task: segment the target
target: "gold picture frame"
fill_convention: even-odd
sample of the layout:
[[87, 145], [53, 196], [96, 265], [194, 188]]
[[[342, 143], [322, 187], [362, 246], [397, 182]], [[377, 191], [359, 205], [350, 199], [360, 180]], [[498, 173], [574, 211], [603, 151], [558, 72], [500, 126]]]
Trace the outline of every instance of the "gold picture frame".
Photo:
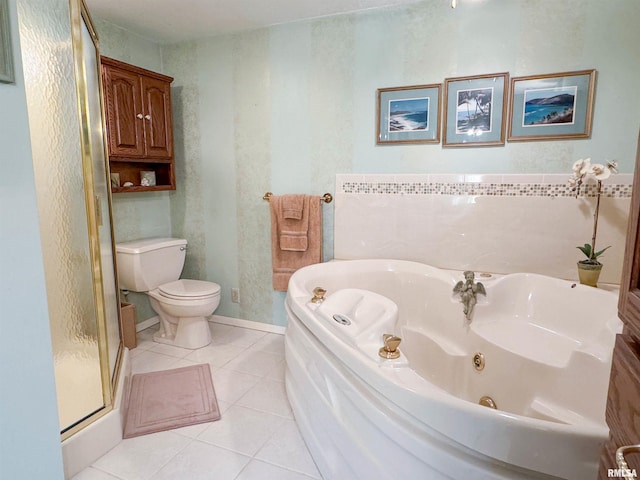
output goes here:
[[505, 126], [508, 98], [509, 74], [506, 72], [445, 79], [444, 96], [445, 101], [443, 147], [492, 146], [505, 146]]
[[512, 142], [519, 141], [559, 140], [590, 138], [591, 133], [596, 79], [596, 69], [511, 78], [510, 94], [511, 99], [508, 141]]
[[377, 145], [388, 144], [440, 143], [441, 93], [441, 84], [430, 84], [377, 89], [376, 141]]

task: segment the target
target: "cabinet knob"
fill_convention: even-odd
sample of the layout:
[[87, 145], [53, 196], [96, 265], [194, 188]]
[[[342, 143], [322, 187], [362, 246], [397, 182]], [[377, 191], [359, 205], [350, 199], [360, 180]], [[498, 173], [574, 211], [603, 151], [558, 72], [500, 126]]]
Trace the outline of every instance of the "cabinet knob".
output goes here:
[[138, 119], [142, 119], [143, 117], [144, 116], [140, 113], [139, 112], [136, 116]]
[[143, 117], [147, 120], [151, 120], [151, 116], [150, 115], [146, 115]]
[[633, 445], [625, 446], [621, 447], [616, 450], [616, 460], [618, 468], [622, 470], [623, 478], [628, 479], [635, 478], [635, 474], [633, 470], [629, 469], [629, 467], [624, 457], [625, 453], [640, 453], [640, 444], [638, 445]]

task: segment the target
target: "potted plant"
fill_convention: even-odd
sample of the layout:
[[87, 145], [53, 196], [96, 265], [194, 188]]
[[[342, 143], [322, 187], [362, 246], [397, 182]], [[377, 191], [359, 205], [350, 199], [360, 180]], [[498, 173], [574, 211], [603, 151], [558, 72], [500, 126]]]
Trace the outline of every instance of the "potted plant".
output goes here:
[[610, 161], [606, 165], [596, 164], [591, 164], [591, 158], [577, 160], [573, 166], [573, 174], [568, 183], [569, 187], [576, 192], [576, 199], [579, 195], [581, 186], [591, 177], [596, 180], [596, 204], [593, 217], [593, 232], [591, 242], [577, 247], [587, 258], [577, 262], [579, 279], [581, 284], [597, 287], [598, 280], [602, 267], [602, 263], [597, 259], [611, 246], [608, 246], [600, 250], [596, 250], [596, 241], [600, 203], [600, 199], [602, 191], [602, 182], [606, 179], [613, 173], [617, 173], [617, 161]]

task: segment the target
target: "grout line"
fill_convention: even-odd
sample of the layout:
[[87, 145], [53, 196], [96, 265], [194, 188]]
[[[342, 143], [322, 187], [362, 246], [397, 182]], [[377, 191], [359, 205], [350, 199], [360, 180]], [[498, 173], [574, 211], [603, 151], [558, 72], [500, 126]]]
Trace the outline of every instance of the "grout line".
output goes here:
[[[127, 480], [127, 479], [109, 471], [99, 467], [95, 466], [95, 463], [86, 468], [88, 469], [92, 469], [106, 474], [114, 478], [121, 480]], [[81, 473], [80, 471], [78, 474]]]
[[154, 477], [181, 453], [189, 447], [195, 440], [194, 438], [187, 437], [171, 431], [170, 429], [166, 432], [182, 437], [180, 438], [185, 438], [189, 440], [185, 444], [183, 448], [179, 449], [163, 463], [161, 467], [157, 470], [149, 477], [150, 479]]
[[[285, 470], [306, 476], [311, 479], [318, 480], [322, 478], [320, 477], [311, 476], [304, 472], [299, 470], [276, 463], [275, 462], [260, 458], [255, 458], [269, 442], [276, 437], [285, 426], [288, 421], [284, 421], [280, 426], [258, 450], [254, 456], [253, 459]], [[291, 417], [284, 420], [288, 420], [299, 430], [295, 418]], [[304, 447], [308, 452], [308, 448], [306, 445], [303, 440]], [[319, 474], [319, 471], [312, 457], [312, 460]]]

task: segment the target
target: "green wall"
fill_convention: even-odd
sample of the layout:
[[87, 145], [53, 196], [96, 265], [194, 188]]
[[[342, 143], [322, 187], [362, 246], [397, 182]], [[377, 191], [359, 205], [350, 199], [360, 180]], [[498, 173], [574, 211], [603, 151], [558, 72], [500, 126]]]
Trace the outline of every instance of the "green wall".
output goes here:
[[[335, 173], [568, 173], [574, 160], [590, 155], [596, 162], [617, 158], [622, 172], [632, 172], [639, 121], [640, 100], [633, 90], [640, 75], [640, 3], [636, 0], [570, 0], [559, 2], [544, 0], [487, 0], [479, 2], [462, 1], [454, 11], [446, 2], [427, 1], [409, 6], [319, 19], [161, 47], [161, 71], [176, 78], [173, 85], [178, 188], [152, 216], [170, 218], [172, 235], [186, 237], [191, 245], [184, 275], [220, 282], [224, 293], [218, 314], [280, 325], [286, 324], [282, 304], [285, 295], [271, 291], [268, 204], [261, 199], [266, 190], [279, 194], [300, 192], [318, 194], [333, 192]], [[512, 77], [586, 69], [599, 70], [592, 138], [585, 140], [507, 143], [504, 147], [444, 148], [440, 145], [380, 146], [375, 145], [376, 88], [443, 82], [444, 78], [508, 71]], [[325, 210], [325, 258], [332, 258], [333, 204]], [[241, 304], [230, 302], [230, 288], [241, 288]], [[120, 221], [116, 202], [116, 237]]]
[[[121, 242], [148, 237], [171, 237], [171, 222], [169, 213], [170, 205], [170, 192], [149, 192], [144, 194], [128, 193], [113, 194], [113, 221], [115, 242]], [[99, 47], [101, 55], [113, 58], [154, 71], [162, 71], [161, 51], [159, 45], [123, 28], [93, 17], [95, 27], [99, 36]], [[133, 292], [129, 295], [127, 300], [136, 305], [136, 311], [137, 321], [142, 321], [155, 315], [146, 295]]]
[[3, 150], [0, 160], [2, 171], [0, 178], [0, 302], [0, 385], [0, 469], [2, 477], [18, 480], [45, 479], [63, 479], [63, 469], [58, 420], [51, 340], [38, 217], [25, 89], [22, 67], [15, 0], [8, 0], [15, 75], [15, 84], [0, 84], [0, 144]]

